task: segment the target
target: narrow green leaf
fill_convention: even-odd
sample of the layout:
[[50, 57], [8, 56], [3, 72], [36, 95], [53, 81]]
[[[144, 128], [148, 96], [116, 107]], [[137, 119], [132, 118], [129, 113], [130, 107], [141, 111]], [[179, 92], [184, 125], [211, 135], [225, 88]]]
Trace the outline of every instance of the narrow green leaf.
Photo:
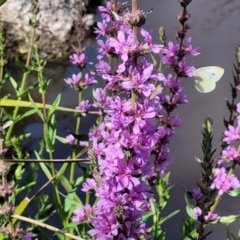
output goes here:
[[226, 231], [227, 239], [225, 240], [231, 240], [231, 235], [229, 227], [229, 225], [226, 226]]
[[18, 97], [22, 97], [21, 98], [28, 94], [29, 92], [37, 87], [38, 87], [38, 85], [40, 84], [36, 83], [30, 86], [26, 89], [20, 93], [19, 92]]
[[9, 76], [9, 79], [12, 85], [16, 92], [18, 92], [19, 88], [18, 89], [18, 84], [17, 83], [13, 77]]
[[19, 122], [19, 121], [24, 119], [25, 118], [30, 116], [36, 113], [37, 112], [36, 109], [32, 109], [30, 110], [29, 110], [17, 116], [14, 122], [15, 123]]
[[56, 135], [56, 139], [61, 142], [61, 143], [66, 144], [68, 143], [66, 139], [67, 138], [61, 137]]
[[75, 199], [76, 195], [75, 192], [72, 192], [68, 194], [67, 195], [64, 200], [64, 211], [67, 212], [68, 212], [74, 208], [75, 209], [77, 205], [76, 201], [75, 203]]
[[16, 57], [15, 62], [15, 64], [21, 68], [23, 72], [29, 72], [29, 69], [25, 67], [25, 65], [20, 61], [18, 57]]
[[170, 219], [176, 215], [181, 211], [179, 210], [177, 210], [171, 213], [167, 216], [162, 219], [160, 219], [162, 220], [158, 222], [158, 225], [162, 225], [162, 224]]
[[78, 187], [84, 180], [84, 176], [79, 176], [81, 177], [78, 177], [75, 181], [73, 185], [73, 188]]
[[[47, 167], [45, 163], [41, 162], [39, 162], [39, 164], [41, 168], [49, 180], [52, 179], [52, 175]], [[38, 154], [35, 150], [34, 152], [38, 160], [41, 160], [40, 156]]]
[[55, 115], [52, 115], [49, 127], [49, 136], [51, 143], [52, 146], [56, 145], [55, 144], [57, 130], [56, 126], [56, 122]]
[[61, 98], [61, 94], [58, 94], [58, 95], [53, 103], [49, 109], [48, 114], [48, 118], [49, 120], [51, 116], [55, 111], [59, 105], [60, 103]]
[[218, 222], [225, 224], [229, 224], [233, 222], [237, 219], [239, 218], [240, 214], [236, 215], [231, 215], [223, 217], [222, 216], [219, 220], [218, 218]]
[[33, 107], [36, 111], [39, 116], [44, 123], [44, 117], [42, 113], [39, 109], [37, 105], [36, 105], [34, 101], [31, 97], [29, 93], [28, 95], [29, 99]]
[[65, 163], [64, 163], [60, 169], [57, 174], [56, 180], [57, 184], [59, 180], [62, 179], [62, 175], [63, 177], [65, 173], [69, 166], [69, 163], [67, 162]]

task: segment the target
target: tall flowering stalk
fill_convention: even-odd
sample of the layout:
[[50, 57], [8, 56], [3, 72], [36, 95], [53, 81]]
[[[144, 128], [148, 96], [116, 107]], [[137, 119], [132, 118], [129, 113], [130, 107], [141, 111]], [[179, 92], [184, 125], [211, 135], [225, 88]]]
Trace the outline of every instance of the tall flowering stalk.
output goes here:
[[[236, 142], [239, 142], [240, 138], [240, 103], [235, 104], [240, 84], [240, 48], [237, 47], [236, 55], [237, 65], [235, 65], [234, 84], [231, 84], [232, 99], [231, 102], [227, 101], [227, 106], [229, 110], [230, 114], [228, 119], [224, 119], [224, 124], [227, 129], [224, 132], [221, 145], [222, 149], [220, 156], [216, 159], [212, 158], [216, 150], [212, 150], [212, 141], [213, 137], [212, 132], [213, 123], [210, 119], [206, 119], [203, 128], [203, 139], [202, 144], [203, 156], [202, 160], [198, 159], [202, 169], [201, 177], [201, 181], [195, 189], [188, 193], [188, 197], [196, 202], [196, 206], [194, 207], [188, 204], [187, 208], [190, 217], [198, 222], [197, 227], [193, 232], [194, 226], [192, 226], [191, 232], [184, 232], [184, 235], [189, 235], [194, 232], [197, 240], [202, 240], [212, 233], [212, 231], [206, 232], [207, 227], [211, 224], [221, 223], [228, 224], [236, 220], [240, 215], [220, 216], [216, 213], [214, 213], [224, 193], [233, 196], [240, 196], [240, 182], [236, 175], [234, 175], [234, 171], [240, 162], [240, 147], [236, 147]], [[237, 119], [237, 125], [235, 123]]]
[[[188, 103], [179, 80], [182, 77], [192, 77], [196, 68], [187, 64], [186, 56], [195, 56], [199, 54], [191, 45], [191, 37], [187, 41], [187, 46], [184, 46], [183, 40], [188, 29], [186, 22], [189, 17], [186, 8], [190, 1], [180, 1], [183, 11], [178, 18], [182, 28], [177, 35], [177, 45], [170, 42], [166, 46], [159, 44], [154, 44], [150, 33], [142, 27], [146, 20], [146, 13], [138, 9], [136, 1], [132, 1], [132, 12], [123, 11], [123, 6], [118, 1], [106, 2], [106, 7], [98, 7], [102, 14], [102, 22], [98, 22], [98, 37], [99, 53], [98, 57], [99, 61], [96, 65], [96, 74], [106, 81], [105, 89], [97, 88], [94, 92], [94, 106], [100, 108], [103, 117], [98, 126], [92, 129], [89, 135], [93, 147], [89, 150], [89, 154], [95, 162], [93, 178], [87, 178], [82, 190], [86, 192], [94, 190], [98, 201], [92, 208], [88, 205], [82, 209], [78, 208], [74, 211], [73, 221], [89, 220], [93, 228], [88, 233], [98, 239], [147, 239], [150, 235], [142, 218], [146, 212], [151, 211], [150, 200], [153, 196], [151, 187], [157, 184], [159, 179], [165, 176], [167, 168], [170, 162], [169, 149], [166, 144], [170, 142], [170, 137], [175, 134], [176, 128], [180, 126], [181, 121], [177, 115], [170, 115], [179, 104]], [[166, 76], [156, 71], [153, 64], [147, 61], [146, 56], [151, 53], [159, 55], [163, 63], [169, 66], [175, 72], [175, 76], [170, 74]], [[140, 28], [142, 43], [136, 38], [137, 28]], [[159, 91], [159, 83], [165, 87], [165, 91]], [[112, 59], [110, 63], [103, 61], [105, 57]]]

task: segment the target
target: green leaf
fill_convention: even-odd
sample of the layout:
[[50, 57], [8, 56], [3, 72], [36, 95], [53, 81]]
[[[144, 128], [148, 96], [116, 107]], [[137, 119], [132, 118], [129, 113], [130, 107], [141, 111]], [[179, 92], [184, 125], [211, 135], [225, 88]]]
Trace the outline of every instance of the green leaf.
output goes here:
[[30, 137], [31, 135], [31, 133], [25, 133], [27, 134], [23, 134], [19, 136], [18, 137], [19, 140], [22, 141]]
[[9, 76], [9, 79], [12, 85], [16, 92], [17, 94], [19, 89], [19, 88], [17, 83], [13, 77]]
[[[48, 169], [45, 163], [41, 162], [39, 162], [39, 164], [41, 168], [49, 180], [53, 179], [52, 178], [52, 175]], [[42, 160], [41, 159], [36, 151], [34, 151], [35, 154], [38, 160]]]
[[49, 127], [49, 136], [51, 143], [52, 146], [56, 145], [55, 144], [57, 130], [56, 127], [56, 122], [55, 115], [52, 115]]
[[219, 223], [228, 224], [232, 223], [233, 222], [237, 219], [239, 218], [240, 214], [236, 215], [231, 215], [223, 217], [222, 217], [219, 219], [218, 220]]
[[156, 60], [152, 54], [150, 54], [150, 56], [152, 60], [152, 62], [155, 68], [157, 67], [157, 61]]
[[37, 112], [36, 109], [33, 109], [29, 110], [17, 116], [14, 122], [15, 123], [19, 122], [21, 120], [34, 114]]
[[21, 97], [21, 98], [25, 96], [27, 94], [32, 90], [36, 88], [37, 86], [38, 88], [38, 83], [36, 83], [30, 86], [26, 89], [24, 90], [20, 93], [20, 91], [17, 96], [17, 97]]
[[61, 143], [66, 144], [68, 143], [66, 139], [67, 138], [61, 137], [56, 135], [56, 139], [61, 142]]
[[[16, 180], [21, 180], [24, 172], [25, 170], [22, 165], [18, 165], [15, 171], [14, 172], [14, 173]], [[18, 188], [15, 190], [16, 192], [17, 195], [17, 192], [19, 188]]]
[[44, 117], [42, 113], [39, 109], [35, 102], [34, 101], [31, 97], [30, 94], [28, 94], [29, 98], [30, 101], [32, 105], [36, 111], [39, 116], [42, 120], [44, 123]]
[[227, 240], [231, 240], [231, 235], [229, 227], [229, 224], [228, 226], [227, 224], [226, 229]]
[[48, 78], [43, 81], [43, 84], [41, 89], [39, 89], [40, 91], [40, 93], [45, 93], [46, 92], [49, 85], [51, 81], [53, 76], [55, 75], [53, 73], [52, 75], [48, 77]]
[[18, 57], [16, 57], [15, 62], [15, 64], [21, 68], [24, 73], [27, 72], [29, 72], [29, 69], [25, 67], [25, 65], [20, 61]]
[[228, 192], [229, 195], [233, 197], [239, 196], [240, 194], [240, 190], [236, 189], [234, 190], [232, 190]]
[[186, 209], [187, 213], [190, 218], [193, 218], [193, 211], [194, 207], [192, 205], [188, 204], [187, 203]]
[[65, 173], [69, 166], [69, 163], [67, 162], [65, 163], [64, 163], [58, 172], [56, 178], [56, 182], [57, 184], [59, 180], [62, 179], [62, 175], [63, 177]]
[[18, 187], [15, 191], [16, 195], [23, 191], [28, 189], [32, 187], [33, 186], [35, 186], [37, 182], [36, 181], [32, 181], [34, 182], [28, 183], [29, 184], [22, 186], [24, 187]]
[[74, 228], [79, 225], [83, 223], [84, 222], [71, 222], [64, 227], [65, 230], [70, 228]]
[[0, 0], [0, 6], [4, 4], [7, 0]]
[[162, 219], [156, 224], [161, 225], [162, 225], [162, 224], [170, 219], [176, 215], [181, 211], [179, 210], [177, 210], [171, 213], [167, 216]]
[[79, 186], [84, 180], [84, 176], [80, 176], [82, 177], [78, 177], [75, 181], [73, 185], [73, 188], [75, 188]]
[[51, 116], [56, 110], [59, 105], [61, 98], [61, 94], [58, 94], [58, 95], [53, 103], [49, 109], [48, 114], [48, 118], [49, 120]]
[[197, 237], [197, 233], [195, 227], [195, 220], [194, 220], [190, 218], [190, 219], [187, 220], [183, 222], [182, 226], [181, 227], [181, 238], [179, 239], [183, 240], [181, 239], [188, 240], [193, 240], [193, 237]]
[[80, 205], [78, 204], [80, 203], [75, 201], [76, 197], [77, 196], [75, 192], [71, 192], [65, 197], [64, 206], [64, 211], [67, 212], [72, 211], [73, 207], [75, 209], [77, 205]]

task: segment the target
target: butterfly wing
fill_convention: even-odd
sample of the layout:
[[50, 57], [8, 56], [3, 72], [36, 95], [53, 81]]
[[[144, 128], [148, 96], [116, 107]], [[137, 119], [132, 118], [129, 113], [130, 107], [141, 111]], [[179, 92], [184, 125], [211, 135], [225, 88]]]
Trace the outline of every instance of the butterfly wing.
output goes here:
[[199, 73], [203, 73], [213, 80], [215, 82], [219, 81], [223, 75], [224, 73], [224, 69], [220, 67], [216, 66], [208, 66], [206, 67], [202, 67], [197, 69], [195, 73], [197, 74]]
[[201, 93], [207, 93], [213, 91], [215, 89], [216, 85], [215, 81], [212, 80], [208, 75], [201, 71], [196, 71], [195, 74], [195, 88]]

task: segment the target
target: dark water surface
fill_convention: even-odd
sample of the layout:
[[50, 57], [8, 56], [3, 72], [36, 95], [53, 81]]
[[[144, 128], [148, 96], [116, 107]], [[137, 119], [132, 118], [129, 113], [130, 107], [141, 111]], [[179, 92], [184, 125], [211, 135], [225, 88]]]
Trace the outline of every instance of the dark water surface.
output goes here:
[[[177, 209], [181, 209], [181, 213], [165, 224], [168, 230], [167, 239], [172, 240], [179, 239], [181, 219], [186, 216], [182, 184], [181, 182], [190, 190], [196, 187], [196, 182], [200, 177], [200, 169], [193, 156], [201, 157], [201, 128], [204, 118], [211, 117], [214, 123], [214, 147], [219, 148], [219, 143], [220, 137], [224, 129], [223, 124], [223, 116], [228, 117], [229, 114], [225, 105], [225, 98], [231, 98], [229, 82], [232, 82], [232, 72], [233, 68], [232, 64], [235, 60], [234, 54], [236, 45], [240, 44], [240, 4], [239, 0], [224, 0], [210, 1], [204, 0], [200, 1], [194, 0], [189, 6], [189, 11], [192, 15], [189, 21], [191, 28], [188, 33], [188, 36], [192, 36], [192, 42], [194, 47], [198, 46], [201, 53], [201, 55], [193, 59], [195, 67], [200, 67], [212, 65], [222, 66], [226, 71], [221, 81], [218, 82], [214, 92], [206, 94], [202, 94], [196, 91], [194, 87], [194, 83], [191, 79], [183, 80], [184, 89], [189, 101], [190, 102], [176, 110], [180, 116], [183, 122], [181, 127], [173, 138], [171, 146], [171, 152], [174, 162], [170, 167], [171, 173], [171, 184], [175, 184], [171, 199], [165, 213], [166, 214]], [[180, 6], [176, 0], [139, 0], [139, 7], [147, 11], [153, 7], [153, 12], [149, 15], [144, 29], [154, 30], [153, 37], [154, 41], [158, 42], [158, 29], [161, 25], [165, 27], [168, 40], [175, 41], [175, 35], [179, 28], [179, 25], [175, 17], [181, 10]], [[73, 107], [77, 105], [77, 93], [66, 85], [63, 79], [75, 72], [76, 74], [78, 70], [66, 62], [62, 66], [52, 67], [57, 74], [50, 88], [48, 96], [48, 102], [51, 103], [58, 93], [62, 94], [61, 106]], [[239, 198], [231, 198], [224, 196], [216, 211], [219, 215], [238, 214], [240, 207]], [[57, 114], [59, 127], [59, 135], [64, 136], [68, 134], [67, 129], [75, 130], [75, 120], [71, 114]], [[24, 132], [31, 132], [34, 139], [41, 135], [42, 131], [41, 125], [35, 118], [33, 123], [25, 122]], [[209, 240], [226, 239], [225, 229], [222, 225], [221, 227], [214, 227], [214, 233], [208, 238]], [[69, 148], [59, 144], [54, 158], [65, 158], [69, 153]], [[87, 48], [87, 55], [89, 52], [89, 60], [95, 62], [97, 50], [94, 41]], [[86, 133], [95, 121], [87, 117], [82, 119], [82, 131]], [[233, 233], [236, 234], [239, 227], [238, 223], [230, 225]], [[91, 97], [91, 89], [85, 93], [85, 98]], [[28, 145], [32, 150], [37, 145]], [[220, 150], [218, 150], [215, 157], [217, 157]]]

